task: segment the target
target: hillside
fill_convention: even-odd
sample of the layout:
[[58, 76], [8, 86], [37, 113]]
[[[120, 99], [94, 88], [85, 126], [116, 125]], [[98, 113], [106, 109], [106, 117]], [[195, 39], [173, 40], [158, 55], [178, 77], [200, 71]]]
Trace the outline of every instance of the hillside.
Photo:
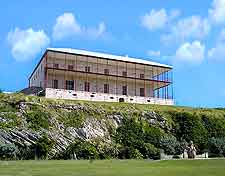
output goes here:
[[[52, 100], [39, 97], [30, 96], [26, 96], [22, 94], [6, 94], [0, 93], [0, 145], [8, 145], [13, 144], [21, 153], [29, 151], [32, 153], [32, 146], [36, 145], [44, 136], [46, 136], [48, 140], [52, 142], [47, 152], [48, 158], [55, 158], [60, 159], [64, 158], [66, 152], [73, 150], [66, 158], [69, 158], [74, 152], [74, 148], [81, 149], [76, 151], [77, 156], [84, 159], [88, 157], [107, 158], [156, 158], [159, 149], [164, 149], [167, 154], [179, 154], [183, 145], [192, 140], [200, 153], [208, 149], [213, 155], [220, 156], [225, 155], [225, 109], [203, 109], [171, 106], [143, 105], [120, 103], [91, 102], [60, 100]], [[78, 155], [80, 150], [82, 154], [86, 151], [88, 155], [82, 156]], [[23, 159], [31, 159], [24, 156], [19, 156]], [[90, 146], [90, 148], [83, 149], [84, 146]], [[215, 144], [220, 143], [219, 147]], [[89, 150], [93, 150], [92, 154]], [[37, 145], [35, 151], [37, 150]]]

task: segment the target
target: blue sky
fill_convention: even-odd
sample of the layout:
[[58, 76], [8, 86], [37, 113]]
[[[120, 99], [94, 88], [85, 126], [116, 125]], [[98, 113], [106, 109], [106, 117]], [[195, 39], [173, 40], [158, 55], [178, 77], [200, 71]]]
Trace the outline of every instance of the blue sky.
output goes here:
[[24, 0], [16, 1], [8, 0], [1, 2], [0, 13], [0, 19], [1, 23], [0, 32], [0, 88], [6, 91], [16, 91], [26, 87], [28, 83], [27, 79], [40, 58], [46, 47], [65, 47], [90, 50], [148, 59], [174, 66], [174, 90], [176, 102], [179, 105], [199, 107], [225, 107], [225, 32], [225, 0], [185, 0], [187, 1], [173, 0], [168, 1], [162, 0], [126, 0], [122, 1], [116, 0], [110, 1], [98, 0], [94, 1], [82, 0], [47, 0], [43, 1], [39, 0], [34, 1]]

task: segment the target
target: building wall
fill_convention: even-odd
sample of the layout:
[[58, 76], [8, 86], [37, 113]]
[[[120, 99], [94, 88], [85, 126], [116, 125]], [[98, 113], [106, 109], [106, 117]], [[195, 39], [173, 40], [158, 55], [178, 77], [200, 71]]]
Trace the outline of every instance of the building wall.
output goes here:
[[61, 89], [57, 89], [47, 88], [46, 91], [46, 97], [48, 98], [57, 99], [61, 99], [80, 100], [94, 101], [111, 102], [120, 102], [120, 99], [123, 98], [124, 102], [130, 103], [147, 104], [151, 104], [170, 105], [174, 105], [174, 101], [171, 99], [164, 99], [148, 97], [130, 96], [117, 95], [113, 94], [108, 94], [91, 92], [77, 91]]
[[[152, 81], [158, 74], [171, 70], [166, 68], [159, 68], [155, 66], [147, 66], [145, 65], [128, 63], [97, 58], [93, 58], [85, 56], [77, 56], [69, 54], [65, 54], [52, 52], [48, 52], [30, 79], [30, 86], [34, 86], [46, 88], [46, 93], [46, 97], [50, 98], [54, 98], [76, 99], [100, 101], [113, 101], [118, 102], [120, 97], [123, 97], [126, 102], [161, 104], [166, 104], [170, 105], [173, 104], [173, 100], [157, 99], [154, 98], [154, 89], [156, 89], [167, 85], [163, 82], [159, 83]], [[67, 80], [74, 80], [75, 82], [74, 90], [68, 91], [65, 84]], [[84, 88], [85, 82], [90, 82], [90, 92], [84, 92]], [[109, 94], [104, 94], [104, 84], [109, 84]], [[122, 86], [127, 86], [127, 96], [122, 96]], [[58, 80], [58, 89], [53, 89], [53, 80]], [[140, 97], [140, 88], [145, 88], [145, 97]], [[47, 65], [47, 78], [46, 87], [45, 86], [45, 68]], [[85, 67], [90, 67], [90, 73], [85, 73]], [[104, 74], [105, 69], [109, 69], [109, 76]], [[74, 66], [72, 71], [67, 70], [69, 65]], [[123, 72], [127, 72], [127, 78], [123, 76]], [[140, 74], [144, 74], [144, 79], [140, 79]], [[168, 78], [161, 77], [162, 80], [169, 81]], [[58, 69], [54, 68], [57, 63]], [[138, 79], [131, 79], [136, 78]]]
[[44, 88], [44, 81], [45, 77], [44, 79], [45, 75], [44, 77], [45, 73], [45, 59], [43, 59], [41, 63], [40, 63], [35, 71], [29, 81], [29, 87], [40, 87]]
[[[128, 81], [125, 79], [117, 78], [113, 77], [99, 76], [86, 77], [85, 75], [81, 76], [80, 77], [75, 74], [77, 73], [69, 74], [58, 74], [54, 73], [56, 74], [49, 74], [48, 77], [48, 82], [47, 87], [49, 88], [53, 88], [53, 80], [58, 80], [58, 89], [66, 89], [65, 82], [66, 84], [66, 80], [73, 80], [74, 82], [74, 90], [77, 91], [84, 91], [85, 83], [85, 82], [89, 82], [90, 84], [90, 92], [95, 92], [104, 93], [104, 84], [108, 84], [109, 86], [109, 94], [118, 94], [122, 95], [122, 88], [123, 86], [127, 86], [127, 94], [131, 96], [140, 96], [140, 88], [145, 88], [145, 92], [147, 97], [153, 97], [153, 85], [149, 82], [145, 81], [136, 81], [136, 85], [134, 80], [130, 81]], [[135, 90], [136, 87], [136, 92]]]

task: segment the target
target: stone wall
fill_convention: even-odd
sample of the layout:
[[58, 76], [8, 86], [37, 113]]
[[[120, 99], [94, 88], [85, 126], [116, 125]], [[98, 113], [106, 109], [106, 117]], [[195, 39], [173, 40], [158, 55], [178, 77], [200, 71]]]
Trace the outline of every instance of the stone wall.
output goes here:
[[70, 90], [58, 89], [46, 88], [46, 98], [61, 99], [81, 100], [96, 101], [114, 102], [118, 102], [123, 99], [125, 101], [123, 102], [131, 103], [150, 104], [170, 105], [174, 105], [174, 101], [170, 99], [161, 99], [148, 97], [132, 96], [119, 95], [111, 94], [98, 93], [92, 92], [76, 91]]

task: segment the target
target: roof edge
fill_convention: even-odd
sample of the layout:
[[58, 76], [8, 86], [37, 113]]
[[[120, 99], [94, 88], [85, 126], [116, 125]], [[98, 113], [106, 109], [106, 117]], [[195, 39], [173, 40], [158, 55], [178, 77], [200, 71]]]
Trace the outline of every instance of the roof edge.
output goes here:
[[63, 53], [74, 54], [80, 55], [89, 56], [97, 57], [106, 59], [119, 60], [127, 62], [143, 64], [155, 66], [167, 68], [173, 69], [173, 66], [165, 64], [162, 64], [157, 62], [149, 61], [150, 60], [136, 58], [124, 56], [109, 54], [105, 53], [95, 52], [91, 51], [83, 50], [68, 48], [47, 48], [47, 51], [59, 52]]

